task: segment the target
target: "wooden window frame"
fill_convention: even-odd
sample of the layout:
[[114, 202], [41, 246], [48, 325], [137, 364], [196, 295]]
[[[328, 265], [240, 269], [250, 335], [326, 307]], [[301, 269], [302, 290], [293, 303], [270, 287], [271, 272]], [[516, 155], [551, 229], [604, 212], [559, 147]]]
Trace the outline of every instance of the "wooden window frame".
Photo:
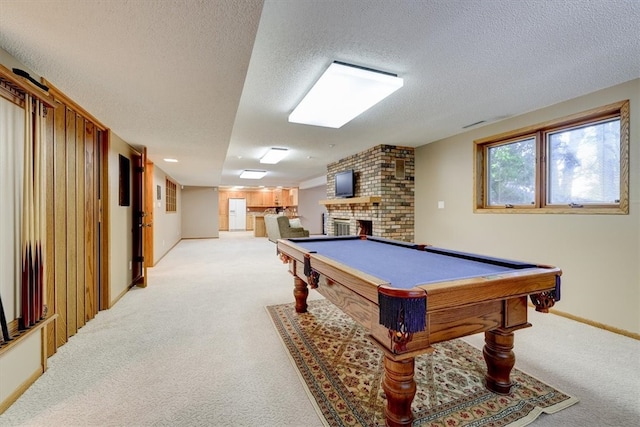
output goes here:
[[177, 212], [177, 186], [174, 182], [167, 178], [166, 181], [166, 188], [165, 186], [166, 194], [166, 200], [165, 209], [167, 213]]
[[[565, 117], [492, 136], [474, 141], [474, 213], [524, 213], [528, 214], [543, 213], [570, 214], [629, 214], [629, 165], [630, 123], [629, 99]], [[620, 198], [618, 203], [608, 204], [589, 204], [572, 206], [547, 204], [547, 134], [566, 129], [603, 121], [614, 118], [620, 118]], [[492, 147], [535, 136], [536, 144], [536, 185], [534, 205], [496, 206], [490, 206], [487, 199], [488, 183], [487, 150]]]

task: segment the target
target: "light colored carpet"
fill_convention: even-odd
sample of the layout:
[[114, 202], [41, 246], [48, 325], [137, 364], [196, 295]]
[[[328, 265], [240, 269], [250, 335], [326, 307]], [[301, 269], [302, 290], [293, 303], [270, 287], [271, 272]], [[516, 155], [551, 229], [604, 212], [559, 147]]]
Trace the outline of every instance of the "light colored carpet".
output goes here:
[[[264, 307], [293, 301], [293, 279], [275, 255], [275, 245], [264, 238], [253, 238], [249, 232], [222, 233], [219, 239], [182, 241], [149, 272], [149, 287], [130, 291], [111, 309], [101, 313], [49, 359], [49, 370], [0, 417], [1, 426], [322, 426]], [[516, 367], [580, 399], [580, 403], [550, 416], [541, 415], [533, 426], [640, 426], [640, 342], [553, 315], [542, 315], [531, 310], [530, 322], [535, 326], [515, 333]], [[482, 336], [472, 336], [467, 341], [478, 347], [482, 346]], [[322, 298], [315, 292], [310, 291], [310, 299]]]

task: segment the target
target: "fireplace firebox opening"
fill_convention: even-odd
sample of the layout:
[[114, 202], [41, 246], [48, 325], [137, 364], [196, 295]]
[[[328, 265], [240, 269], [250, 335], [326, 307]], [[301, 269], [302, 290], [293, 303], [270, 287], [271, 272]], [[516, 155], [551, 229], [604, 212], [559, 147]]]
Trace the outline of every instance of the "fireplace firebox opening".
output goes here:
[[358, 235], [365, 235], [370, 236], [372, 235], [373, 227], [373, 222], [370, 220], [359, 220], [357, 221], [358, 227]]

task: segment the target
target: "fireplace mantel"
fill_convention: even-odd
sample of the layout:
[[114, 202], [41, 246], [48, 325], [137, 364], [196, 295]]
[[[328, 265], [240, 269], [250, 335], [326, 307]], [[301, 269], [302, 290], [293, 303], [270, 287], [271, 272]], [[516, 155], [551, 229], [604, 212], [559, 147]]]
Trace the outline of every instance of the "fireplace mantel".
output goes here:
[[362, 197], [341, 198], [322, 200], [319, 201], [319, 204], [324, 205], [343, 205], [366, 204], [380, 204], [382, 197], [380, 196], [360, 196]]

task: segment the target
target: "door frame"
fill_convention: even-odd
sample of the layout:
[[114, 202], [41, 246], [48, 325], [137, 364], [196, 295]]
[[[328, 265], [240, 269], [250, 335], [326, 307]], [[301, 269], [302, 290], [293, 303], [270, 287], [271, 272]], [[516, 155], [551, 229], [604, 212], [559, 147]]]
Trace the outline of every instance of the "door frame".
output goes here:
[[132, 257], [131, 261], [132, 271], [132, 280], [131, 284], [146, 287], [146, 282], [144, 256], [144, 239], [145, 217], [144, 193], [145, 149], [143, 152], [131, 151], [132, 165], [131, 196], [132, 232]]
[[154, 192], [154, 163], [148, 159], [145, 146], [143, 154], [145, 158], [144, 167], [144, 198], [145, 226], [143, 232], [144, 271], [145, 283], [146, 285], [147, 272], [147, 268], [154, 266], [154, 203], [158, 195]]

